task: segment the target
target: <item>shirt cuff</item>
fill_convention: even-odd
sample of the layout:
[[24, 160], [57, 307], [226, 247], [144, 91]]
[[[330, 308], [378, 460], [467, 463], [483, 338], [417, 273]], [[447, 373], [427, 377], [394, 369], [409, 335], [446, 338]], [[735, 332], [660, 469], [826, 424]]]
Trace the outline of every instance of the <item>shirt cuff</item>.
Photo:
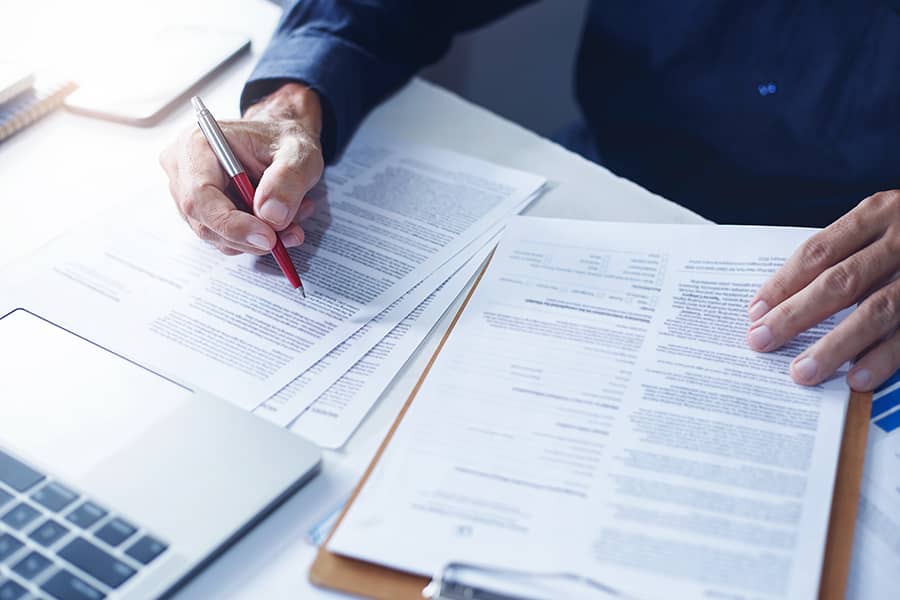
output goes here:
[[302, 29], [275, 35], [251, 75], [242, 92], [240, 104], [242, 114], [250, 106], [288, 81], [296, 81], [307, 85], [319, 94], [323, 112], [322, 146], [325, 163], [332, 163], [344, 149], [364, 116], [381, 100], [408, 80], [412, 73], [398, 65], [386, 64], [362, 48], [329, 34], [309, 29]]

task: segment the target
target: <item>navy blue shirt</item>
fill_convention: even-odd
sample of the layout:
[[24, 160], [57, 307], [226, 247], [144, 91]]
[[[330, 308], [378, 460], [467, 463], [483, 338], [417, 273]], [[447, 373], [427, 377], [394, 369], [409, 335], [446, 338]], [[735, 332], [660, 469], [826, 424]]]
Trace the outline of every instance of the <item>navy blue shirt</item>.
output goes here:
[[[592, 139], [592, 148], [580, 148], [613, 171], [718, 222], [824, 226], [876, 191], [900, 187], [900, 22], [896, 0], [757, 0], [753, 3], [736, 0], [596, 0], [589, 6], [578, 56], [575, 86], [583, 117], [581, 139]], [[426, 65], [440, 59], [456, 34], [488, 22], [528, 2], [511, 0], [292, 0], [242, 95], [243, 109], [288, 79], [305, 82], [318, 91], [324, 102], [323, 148], [327, 162], [338, 156], [367, 112]]]

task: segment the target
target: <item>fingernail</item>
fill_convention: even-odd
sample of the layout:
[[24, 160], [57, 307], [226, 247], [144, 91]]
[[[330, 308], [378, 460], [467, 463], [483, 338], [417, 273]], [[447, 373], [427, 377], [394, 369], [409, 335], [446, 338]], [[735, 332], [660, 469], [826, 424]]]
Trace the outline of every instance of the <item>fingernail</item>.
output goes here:
[[751, 348], [757, 351], [764, 351], [767, 349], [774, 339], [771, 331], [767, 325], [762, 325], [751, 330], [748, 335], [748, 341]]
[[755, 302], [749, 309], [748, 312], [749, 319], [752, 321], [756, 321], [764, 316], [769, 310], [769, 308], [766, 302], [762, 300]]
[[851, 386], [854, 390], [861, 391], [867, 391], [870, 387], [872, 379], [872, 373], [867, 369], [862, 368], [858, 370], [851, 372], [848, 378]]
[[805, 357], [795, 362], [792, 366], [792, 370], [799, 380], [806, 382], [814, 380], [817, 370], [817, 364], [814, 358], [809, 357]]
[[288, 206], [277, 199], [271, 198], [265, 201], [261, 206], [259, 210], [259, 216], [273, 224], [280, 224], [287, 219], [289, 212]]
[[272, 246], [267, 237], [261, 234], [254, 233], [247, 236], [246, 240], [248, 244], [257, 248], [265, 250], [270, 250]]
[[301, 245], [301, 241], [299, 236], [296, 233], [290, 232], [279, 235], [283, 244], [287, 247], [293, 247]]

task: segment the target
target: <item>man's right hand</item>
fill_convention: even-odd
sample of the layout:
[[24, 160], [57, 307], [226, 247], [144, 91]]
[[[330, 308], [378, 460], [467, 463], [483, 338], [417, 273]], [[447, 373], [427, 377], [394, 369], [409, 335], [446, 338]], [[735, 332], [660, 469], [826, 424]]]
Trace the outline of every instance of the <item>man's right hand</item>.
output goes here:
[[234, 121], [221, 121], [220, 125], [230, 145], [252, 179], [258, 179], [252, 215], [237, 209], [224, 192], [229, 180], [200, 130], [196, 126], [185, 131], [160, 156], [160, 162], [169, 179], [169, 188], [178, 209], [196, 234], [230, 256], [244, 252], [260, 255], [268, 253], [276, 242], [276, 232], [286, 247], [303, 244], [304, 232], [298, 223], [312, 215], [314, 207], [306, 194], [319, 180], [324, 168], [320, 139], [322, 117], [319, 99], [315, 91], [296, 83], [288, 83], [247, 110], [243, 119]]

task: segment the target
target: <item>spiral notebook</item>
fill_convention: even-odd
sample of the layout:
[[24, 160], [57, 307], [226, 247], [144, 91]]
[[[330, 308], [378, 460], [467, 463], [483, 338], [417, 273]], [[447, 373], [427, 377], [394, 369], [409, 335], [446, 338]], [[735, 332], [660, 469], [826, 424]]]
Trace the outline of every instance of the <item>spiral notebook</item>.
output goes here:
[[67, 95], [75, 89], [75, 84], [71, 82], [43, 84], [26, 89], [4, 102], [0, 103], [0, 142], [59, 107]]

